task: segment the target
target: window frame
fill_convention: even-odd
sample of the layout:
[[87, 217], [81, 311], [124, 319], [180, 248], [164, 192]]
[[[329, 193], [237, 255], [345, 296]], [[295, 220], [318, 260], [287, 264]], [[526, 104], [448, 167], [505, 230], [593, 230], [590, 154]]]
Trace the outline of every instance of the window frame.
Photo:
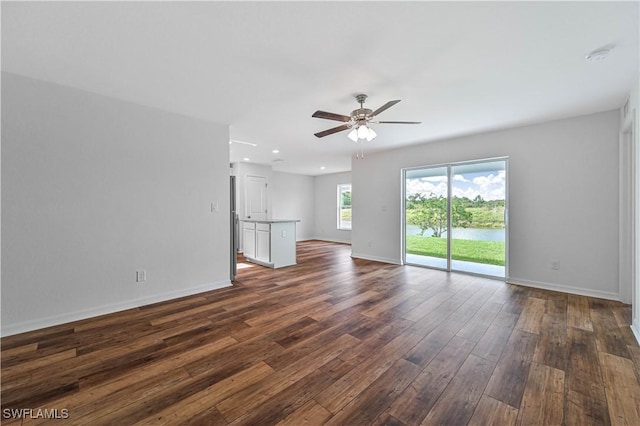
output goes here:
[[[349, 192], [352, 196], [352, 184], [350, 183], [337, 184], [337, 229], [339, 230], [352, 231], [352, 220], [345, 226], [342, 216], [342, 212], [345, 206], [342, 204], [343, 198], [343, 192]], [[352, 204], [348, 206], [352, 209]]]

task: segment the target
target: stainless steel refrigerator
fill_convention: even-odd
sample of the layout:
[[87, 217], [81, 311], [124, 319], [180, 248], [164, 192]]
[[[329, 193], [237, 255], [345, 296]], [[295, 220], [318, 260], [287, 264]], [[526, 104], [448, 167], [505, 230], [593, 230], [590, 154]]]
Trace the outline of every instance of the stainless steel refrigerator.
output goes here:
[[231, 263], [230, 278], [232, 282], [236, 279], [237, 271], [237, 255], [239, 243], [239, 220], [236, 208], [236, 176], [230, 176], [230, 224], [231, 236], [230, 249]]

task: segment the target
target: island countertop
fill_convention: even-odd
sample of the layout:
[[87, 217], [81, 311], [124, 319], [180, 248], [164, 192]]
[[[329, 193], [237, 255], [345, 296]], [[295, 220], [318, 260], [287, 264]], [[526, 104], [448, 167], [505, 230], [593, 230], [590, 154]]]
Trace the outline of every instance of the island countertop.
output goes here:
[[239, 220], [244, 222], [263, 223], [279, 223], [296, 222], [300, 222], [300, 220], [296, 219], [257, 219], [244, 218]]
[[247, 218], [242, 219], [243, 253], [245, 257], [248, 261], [272, 268], [278, 268], [288, 266], [296, 265], [296, 222], [300, 222], [300, 220], [290, 219], [252, 219]]

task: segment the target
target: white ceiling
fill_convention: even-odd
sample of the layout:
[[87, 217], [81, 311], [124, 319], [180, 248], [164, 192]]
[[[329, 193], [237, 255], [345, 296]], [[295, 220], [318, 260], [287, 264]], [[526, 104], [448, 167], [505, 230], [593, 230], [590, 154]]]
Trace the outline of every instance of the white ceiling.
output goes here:
[[[273, 170], [314, 175], [349, 170], [357, 147], [344, 132], [318, 139], [313, 134], [341, 123], [310, 117], [318, 109], [347, 115], [358, 106], [352, 95], [362, 92], [370, 96], [365, 106], [374, 109], [395, 98], [403, 101], [378, 116], [382, 120], [423, 121], [423, 125], [376, 125], [377, 138], [365, 144], [365, 153], [463, 135], [596, 112], [621, 107], [638, 73], [639, 2], [103, 2], [2, 2], [2, 70], [69, 86], [141, 104], [229, 125], [232, 139], [258, 145], [231, 144], [231, 162], [247, 157], [253, 162], [273, 165]], [[583, 57], [590, 51], [608, 45], [615, 45], [608, 60], [587, 63]]]

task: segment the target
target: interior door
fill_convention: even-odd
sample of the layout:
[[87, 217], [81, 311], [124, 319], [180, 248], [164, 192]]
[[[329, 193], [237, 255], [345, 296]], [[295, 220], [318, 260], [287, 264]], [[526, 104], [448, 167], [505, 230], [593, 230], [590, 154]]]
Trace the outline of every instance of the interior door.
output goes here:
[[267, 211], [267, 193], [268, 185], [266, 177], [260, 176], [247, 176], [245, 185], [246, 199], [245, 207], [246, 209], [246, 217], [250, 219], [262, 220], [267, 219], [268, 212]]

